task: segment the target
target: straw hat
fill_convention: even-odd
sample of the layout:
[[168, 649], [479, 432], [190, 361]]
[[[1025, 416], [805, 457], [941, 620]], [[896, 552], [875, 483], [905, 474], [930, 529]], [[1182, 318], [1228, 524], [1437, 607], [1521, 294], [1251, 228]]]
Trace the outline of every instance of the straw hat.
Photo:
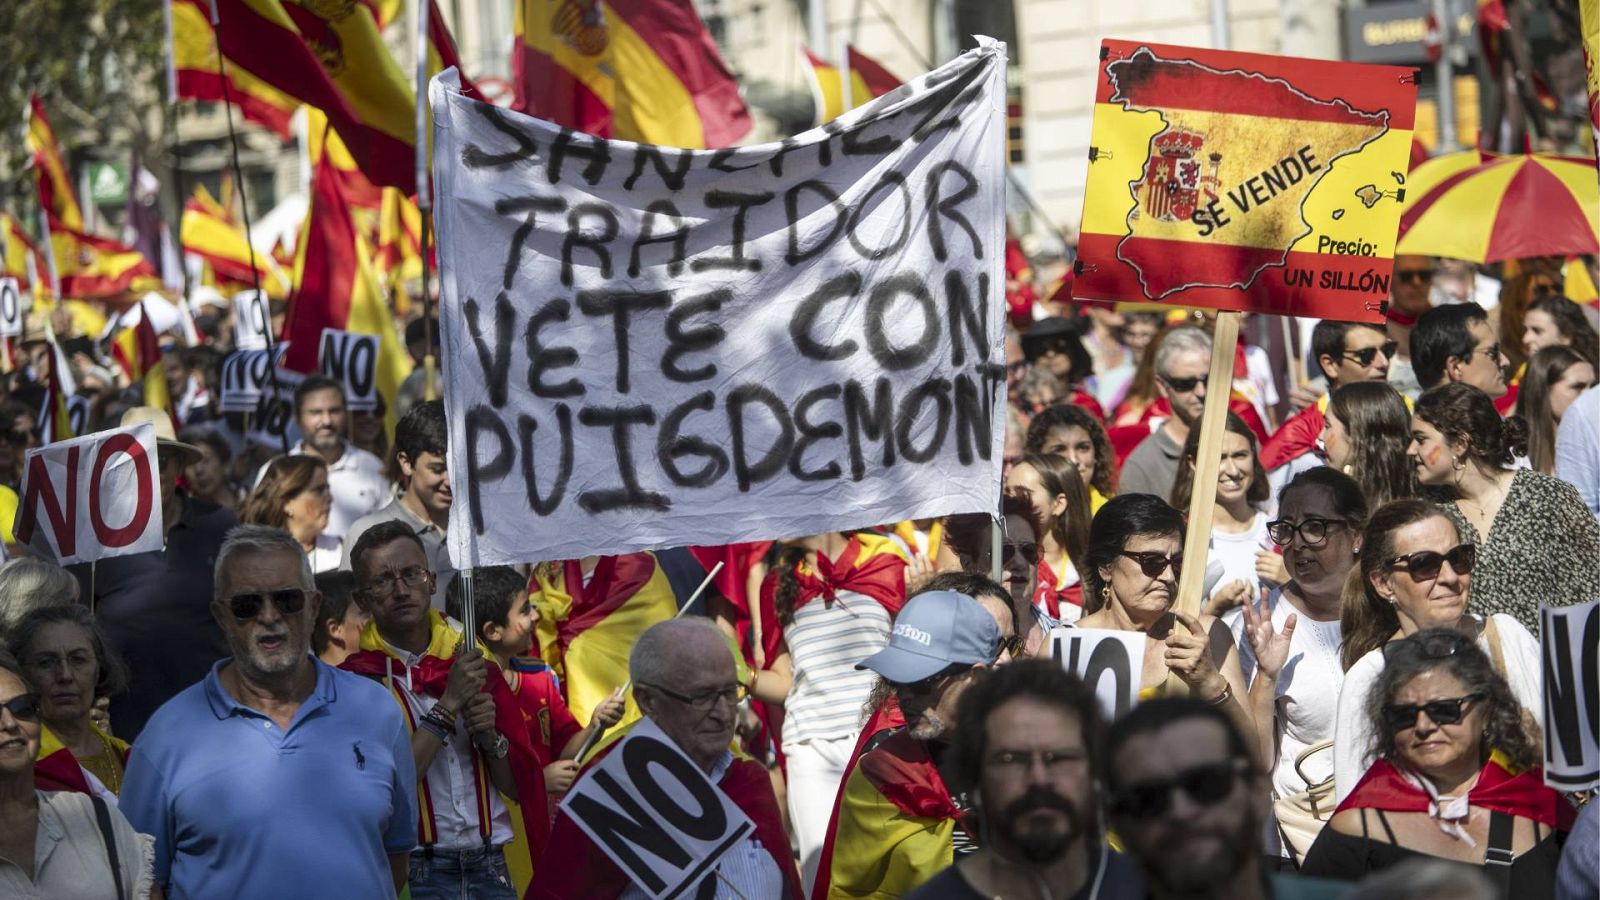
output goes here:
[[174, 452], [178, 455], [180, 467], [184, 468], [202, 459], [202, 453], [198, 447], [177, 440], [170, 415], [161, 409], [145, 406], [129, 408], [121, 417], [120, 427], [126, 428], [145, 423], [153, 425], [158, 446], [158, 451]]

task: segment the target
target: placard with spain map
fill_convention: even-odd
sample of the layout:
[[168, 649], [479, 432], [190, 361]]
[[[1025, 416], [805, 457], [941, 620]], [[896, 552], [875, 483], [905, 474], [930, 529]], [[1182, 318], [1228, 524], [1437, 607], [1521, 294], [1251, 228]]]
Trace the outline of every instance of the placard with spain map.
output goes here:
[[1405, 194], [1416, 94], [1413, 69], [1298, 59], [1106, 39], [1102, 44], [1074, 297], [1381, 322], [1389, 293], [1397, 229]]

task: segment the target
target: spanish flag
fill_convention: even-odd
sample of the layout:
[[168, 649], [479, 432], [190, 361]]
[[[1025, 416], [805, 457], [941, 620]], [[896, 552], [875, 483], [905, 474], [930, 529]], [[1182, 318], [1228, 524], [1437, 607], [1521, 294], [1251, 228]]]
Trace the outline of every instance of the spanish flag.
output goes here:
[[[231, 98], [245, 118], [264, 126], [285, 139], [292, 137], [291, 120], [301, 101], [236, 65], [228, 65], [225, 76], [219, 64], [216, 34], [209, 19], [208, 0], [171, 0], [172, 45], [169, 50], [172, 66], [175, 71], [179, 98], [223, 103], [226, 97]], [[223, 86], [224, 78], [227, 83], [226, 93]]]
[[181, 220], [180, 237], [185, 253], [201, 258], [210, 269], [214, 283], [253, 288], [258, 278], [262, 290], [270, 297], [281, 299], [287, 297], [290, 289], [288, 274], [281, 269], [269, 253], [262, 251], [252, 253], [244, 232], [227, 218], [222, 208], [209, 194], [203, 186], [197, 186], [195, 197], [186, 202]]
[[691, 3], [680, 0], [517, 0], [513, 57], [514, 109], [597, 136], [685, 148], [716, 148], [732, 145], [748, 131], [752, 122], [735, 80]]
[[26, 138], [28, 147], [32, 154], [38, 193], [41, 206], [53, 220], [61, 223], [64, 228], [81, 232], [84, 228], [84, 219], [54, 130], [46, 116], [41, 98], [36, 93], [31, 96]]
[[138, 293], [163, 288], [161, 278], [149, 261], [140, 253], [115, 240], [101, 237], [67, 227], [53, 217], [49, 220], [50, 242], [56, 264], [60, 297], [80, 299], [110, 298], [130, 291]]
[[1597, 161], [1600, 161], [1600, 0], [1579, 0], [1581, 30], [1586, 71], [1587, 110]]
[[69, 413], [68, 399], [75, 393], [76, 389], [66, 357], [55, 338], [53, 331], [47, 328], [45, 338], [51, 352], [49, 369], [45, 384], [46, 391], [44, 403], [39, 418], [40, 439], [43, 445], [76, 437]]
[[[323, 154], [313, 174], [311, 203], [296, 248], [293, 291], [290, 297], [284, 335], [290, 342], [284, 366], [296, 372], [314, 372], [317, 366], [324, 327], [379, 336], [376, 384], [388, 407], [386, 426], [393, 433], [397, 389], [411, 370], [411, 362], [400, 341], [372, 260], [372, 252], [365, 237], [358, 231], [341, 187], [342, 180], [331, 151]], [[327, 138], [331, 146], [339, 137], [330, 132]]]
[[172, 418], [175, 430], [182, 427], [169, 393], [161, 346], [156, 332], [140, 303], [137, 307], [139, 320], [129, 327], [123, 327], [113, 339], [112, 354], [132, 383], [143, 385], [144, 405], [166, 411]]
[[398, 292], [405, 283], [422, 277], [421, 239], [423, 224], [420, 211], [414, 199], [393, 188], [384, 188], [382, 194], [381, 207], [377, 222], [377, 236], [374, 262], [390, 292]]
[[[851, 85], [850, 108], [860, 107], [904, 83], [873, 59], [847, 44], [846, 49], [849, 76]], [[837, 66], [818, 57], [807, 48], [801, 48], [809, 69], [816, 113], [815, 124], [820, 125], [837, 117], [845, 112], [841, 87], [841, 72]]]
[[1101, 45], [1074, 299], [1129, 301], [1379, 322], [1389, 293], [1396, 234], [1405, 195], [1416, 91], [1414, 70], [1108, 40]]
[[3, 260], [0, 260], [0, 277], [15, 278], [22, 289], [33, 292], [36, 299], [40, 299], [49, 294], [49, 287], [45, 282], [48, 270], [43, 254], [31, 239], [16, 218], [7, 213], [0, 212], [0, 243], [4, 244]]

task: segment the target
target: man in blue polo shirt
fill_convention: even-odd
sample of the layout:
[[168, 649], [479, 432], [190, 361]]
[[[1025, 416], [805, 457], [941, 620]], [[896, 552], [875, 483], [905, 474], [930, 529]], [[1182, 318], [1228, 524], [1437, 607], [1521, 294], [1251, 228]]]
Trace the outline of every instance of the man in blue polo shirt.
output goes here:
[[319, 600], [307, 558], [288, 532], [260, 526], [241, 526], [230, 532], [218, 554], [212, 610], [233, 655], [218, 662], [204, 679], [181, 692], [156, 712], [133, 746], [119, 806], [138, 831], [155, 836], [155, 875], [169, 898], [279, 898], [296, 891], [339, 898], [393, 898], [406, 881], [409, 852], [416, 842], [415, 772], [408, 735], [398, 709], [379, 684], [320, 663], [308, 650]]

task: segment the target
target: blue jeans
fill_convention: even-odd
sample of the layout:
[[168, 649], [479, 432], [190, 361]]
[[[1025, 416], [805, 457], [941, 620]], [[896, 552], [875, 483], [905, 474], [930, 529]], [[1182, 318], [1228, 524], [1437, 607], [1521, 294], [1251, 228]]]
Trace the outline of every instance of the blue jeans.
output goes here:
[[500, 847], [463, 850], [414, 850], [410, 856], [409, 881], [412, 900], [517, 900], [516, 892], [509, 878], [503, 853]]

